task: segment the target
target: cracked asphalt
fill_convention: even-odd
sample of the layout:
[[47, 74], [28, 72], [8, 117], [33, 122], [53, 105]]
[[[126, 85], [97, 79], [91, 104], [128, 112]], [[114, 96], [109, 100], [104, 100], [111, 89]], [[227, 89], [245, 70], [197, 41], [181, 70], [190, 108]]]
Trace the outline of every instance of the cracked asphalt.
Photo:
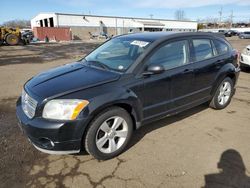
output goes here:
[[[208, 108], [206, 104], [197, 107], [187, 111], [144, 126], [135, 132], [129, 146], [126, 151], [116, 158], [106, 161], [95, 160], [84, 152], [77, 155], [48, 155], [36, 150], [27, 140], [18, 127], [15, 115], [15, 101], [20, 93], [24, 82], [37, 73], [50, 68], [76, 60], [99, 44], [92, 42], [84, 43], [40, 44], [25, 46], [0, 46], [0, 170], [0, 187], [20, 188], [25, 187], [93, 187], [98, 188], [127, 187], [131, 188], [144, 187], [203, 187], [208, 188], [213, 187], [250, 187], [250, 151], [249, 146], [250, 134], [250, 70], [241, 72], [237, 87], [237, 91], [230, 105], [224, 110], [215, 110]], [[241, 51], [246, 45], [250, 44], [250, 40], [240, 40], [234, 37], [229, 39], [235, 48]]]

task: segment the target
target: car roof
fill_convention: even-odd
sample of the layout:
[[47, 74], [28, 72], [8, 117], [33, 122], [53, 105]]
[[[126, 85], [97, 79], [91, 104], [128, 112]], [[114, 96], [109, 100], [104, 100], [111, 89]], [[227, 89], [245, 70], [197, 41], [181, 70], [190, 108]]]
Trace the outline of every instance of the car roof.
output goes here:
[[161, 31], [163, 32], [148, 32], [136, 33], [121, 35], [114, 37], [117, 38], [132, 40], [141, 40], [151, 42], [153, 42], [157, 40], [165, 39], [175, 37], [180, 37], [197, 36], [214, 36], [222, 38], [224, 38], [224, 35], [216, 33], [206, 32], [167, 32]]
[[128, 39], [134, 40], [133, 39], [139, 40], [143, 40], [147, 41], [152, 42], [156, 40], [164, 37], [169, 36], [174, 33], [172, 32], [143, 32], [139, 33], [134, 33], [128, 34], [117, 36], [117, 38]]

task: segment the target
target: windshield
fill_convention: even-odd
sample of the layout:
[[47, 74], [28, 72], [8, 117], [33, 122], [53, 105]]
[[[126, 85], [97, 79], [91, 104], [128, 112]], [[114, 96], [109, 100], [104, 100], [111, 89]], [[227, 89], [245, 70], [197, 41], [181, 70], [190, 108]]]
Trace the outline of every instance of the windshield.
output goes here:
[[85, 58], [86, 61], [91, 63], [92, 61], [96, 64], [103, 65], [102, 67], [105, 67], [115, 71], [124, 72], [128, 69], [130, 65], [134, 63], [137, 58], [142, 54], [149, 45], [150, 42], [139, 40], [130, 39], [122, 38], [114, 38], [99, 47], [87, 56]]

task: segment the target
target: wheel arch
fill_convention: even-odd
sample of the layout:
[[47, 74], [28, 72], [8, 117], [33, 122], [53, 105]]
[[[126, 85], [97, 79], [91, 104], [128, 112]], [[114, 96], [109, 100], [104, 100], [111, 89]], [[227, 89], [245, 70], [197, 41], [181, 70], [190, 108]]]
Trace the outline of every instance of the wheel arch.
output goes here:
[[[94, 120], [96, 116], [105, 110], [109, 108], [115, 107], [119, 107], [127, 111], [131, 118], [133, 123], [133, 130], [134, 130], [138, 129], [141, 125], [141, 121], [140, 118], [137, 113], [134, 107], [130, 103], [122, 101], [116, 101], [112, 103], [108, 103], [104, 105], [102, 105], [98, 108], [94, 110], [91, 114], [91, 118], [88, 120], [87, 125], [84, 129], [81, 134], [82, 135], [81, 142], [81, 143], [85, 140], [87, 132], [90, 126], [92, 121]], [[81, 145], [81, 150], [83, 149], [83, 145]]]
[[234, 65], [230, 64], [226, 64], [228, 65], [223, 66], [217, 75], [213, 84], [211, 92], [211, 96], [213, 96], [215, 93], [221, 82], [227, 77], [230, 77], [228, 78], [232, 79], [232, 80], [235, 85], [236, 81], [235, 69]]
[[100, 113], [108, 108], [114, 107], [118, 107], [122, 108], [127, 111], [130, 116], [131, 116], [133, 123], [133, 127], [134, 129], [138, 129], [140, 127], [141, 121], [142, 120], [141, 115], [139, 111], [140, 110], [136, 108], [134, 103], [132, 102], [122, 100], [118, 100], [111, 103], [108, 103], [100, 105], [100, 106], [93, 111], [91, 113], [91, 119], [88, 124], [96, 117], [96, 115], [100, 114]]

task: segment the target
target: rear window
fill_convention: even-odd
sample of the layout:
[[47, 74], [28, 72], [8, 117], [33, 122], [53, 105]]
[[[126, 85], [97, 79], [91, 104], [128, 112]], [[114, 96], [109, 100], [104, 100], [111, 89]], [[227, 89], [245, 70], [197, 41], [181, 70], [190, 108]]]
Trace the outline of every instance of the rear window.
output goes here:
[[218, 40], [215, 40], [213, 41], [216, 49], [217, 55], [219, 55], [227, 53], [229, 49], [228, 45], [223, 42]]
[[195, 59], [196, 61], [200, 61], [211, 58], [212, 56], [213, 58], [213, 53], [211, 43], [209, 39], [194, 39], [193, 41], [194, 51]]
[[244, 34], [250, 34], [250, 32], [244, 32]]

